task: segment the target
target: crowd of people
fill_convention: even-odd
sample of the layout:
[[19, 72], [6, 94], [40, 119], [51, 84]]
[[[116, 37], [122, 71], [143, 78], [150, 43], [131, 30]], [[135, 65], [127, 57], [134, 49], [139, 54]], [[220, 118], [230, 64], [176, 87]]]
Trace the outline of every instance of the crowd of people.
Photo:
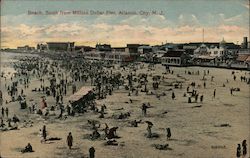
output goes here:
[[[109, 95], [113, 95], [114, 92], [122, 87], [126, 90], [128, 97], [137, 96], [141, 94], [150, 95], [155, 95], [159, 100], [162, 96], [166, 96], [166, 92], [159, 94], [156, 93], [157, 89], [169, 80], [163, 75], [153, 76], [150, 72], [154, 67], [148, 66], [148, 73], [137, 73], [137, 69], [145, 68], [145, 64], [137, 65], [133, 64], [119, 69], [113, 68], [106, 68], [104, 62], [93, 62], [78, 58], [62, 57], [63, 59], [59, 60], [37, 57], [25, 57], [14, 63], [15, 73], [7, 80], [8, 74], [1, 74], [5, 81], [4, 91], [6, 91], [6, 96], [0, 91], [1, 115], [0, 129], [11, 130], [18, 129], [18, 123], [24, 122], [25, 118], [20, 119], [15, 113], [15, 110], [10, 110], [8, 105], [14, 102], [18, 102], [21, 109], [28, 109], [30, 115], [38, 115], [42, 116], [46, 119], [52, 113], [56, 114], [55, 118], [60, 119], [76, 116], [77, 113], [94, 112], [99, 114], [98, 119], [106, 118], [108, 106], [102, 105], [99, 109], [95, 101], [105, 99]], [[175, 92], [175, 89], [182, 89], [186, 87], [186, 91], [184, 91], [183, 97], [187, 97], [187, 102], [191, 104], [196, 103], [203, 104], [205, 98], [210, 97], [202, 94], [199, 90], [208, 88], [208, 77], [212, 77], [210, 82], [214, 82], [216, 78], [210, 75], [212, 73], [204, 70], [203, 74], [199, 71], [193, 72], [185, 70], [185, 74], [191, 75], [202, 76], [201, 81], [203, 82], [189, 81], [176, 82], [171, 83], [172, 88], [170, 89], [171, 99], [174, 101], [179, 99]], [[147, 138], [158, 137], [158, 134], [152, 132], [152, 128], [157, 122], [152, 122], [147, 120], [148, 111], [154, 107], [153, 103], [148, 102], [141, 105], [142, 119], [138, 121], [133, 119], [129, 124], [133, 127], [137, 127], [141, 123], [147, 123]], [[67, 97], [74, 94], [85, 84], [93, 87], [93, 94], [82, 102], [73, 103], [68, 100]], [[119, 128], [118, 126], [110, 127], [105, 122], [104, 135], [104, 141], [109, 145], [118, 145], [117, 139], [118, 137], [116, 132]], [[89, 123], [92, 127], [92, 133], [90, 135], [93, 141], [101, 136], [98, 129], [101, 126], [96, 126], [96, 122], [90, 121]], [[39, 130], [40, 140], [41, 143], [46, 143], [48, 133], [45, 125]], [[123, 111], [114, 119], [129, 119], [133, 114], [129, 112]], [[69, 132], [66, 138], [66, 143], [70, 150], [73, 145], [73, 137], [72, 132]], [[40, 102], [27, 100], [30, 96], [27, 95], [38, 93], [44, 96], [39, 98]], [[165, 127], [167, 141], [172, 138], [171, 127]], [[28, 152], [35, 152], [30, 143], [22, 150], [23, 153]], [[95, 147], [89, 147], [89, 158], [95, 158]], [[243, 140], [242, 147], [243, 155], [247, 154], [246, 140]], [[240, 81], [249, 84], [250, 79], [245, 76], [241, 76]], [[238, 143], [237, 152], [237, 157], [241, 156], [241, 145]], [[211, 95], [214, 100], [217, 97], [216, 88]], [[238, 87], [230, 88], [231, 96]], [[233, 80], [237, 80], [236, 74], [232, 72]], [[176, 73], [172, 70], [166, 73], [173, 75]], [[228, 79], [223, 86], [229, 85]], [[35, 87], [31, 84], [37, 80]], [[131, 98], [128, 103], [134, 103]], [[178, 73], [179, 78], [184, 80]], [[49, 105], [47, 99], [51, 100]], [[152, 82], [152, 89], [150, 84]]]

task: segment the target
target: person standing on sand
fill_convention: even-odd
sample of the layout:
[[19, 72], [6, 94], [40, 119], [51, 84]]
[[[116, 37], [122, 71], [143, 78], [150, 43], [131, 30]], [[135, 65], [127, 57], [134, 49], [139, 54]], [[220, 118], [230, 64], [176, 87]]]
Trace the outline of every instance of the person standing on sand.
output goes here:
[[4, 108], [3, 106], [1, 110], [2, 114], [3, 119], [4, 117]]
[[233, 95], [233, 88], [230, 88], [230, 94]]
[[[2, 107], [3, 101], [2, 91], [0, 89], [0, 104]], [[6, 88], [6, 83], [5, 86]]]
[[145, 103], [143, 103], [142, 108], [142, 112], [143, 116], [146, 116], [147, 112], [147, 108], [148, 108]]
[[70, 131], [67, 137], [67, 144], [69, 148], [70, 150], [73, 145], [73, 138], [71, 133]]
[[147, 132], [147, 138], [151, 138], [152, 137], [152, 133], [151, 129], [153, 125], [153, 123], [149, 121], [146, 121], [147, 125], [148, 123], [147, 130], [148, 134]]
[[213, 96], [214, 99], [216, 95], [216, 89], [214, 89]]
[[6, 106], [5, 110], [6, 116], [8, 119], [9, 110]]
[[105, 122], [105, 126], [106, 126], [104, 130], [105, 134], [105, 137], [107, 137], [109, 132], [109, 128], [107, 124]]
[[67, 112], [70, 117], [71, 114], [71, 107], [67, 104], [66, 106]]
[[236, 153], [236, 157], [239, 158], [240, 158], [241, 154], [241, 147], [239, 143], [237, 149]]
[[175, 94], [176, 93], [172, 92], [172, 100], [176, 99], [175, 98]]
[[200, 97], [200, 101], [202, 104], [203, 100], [203, 95], [201, 95]]
[[204, 88], [206, 88], [206, 82], [203, 83]]
[[199, 101], [198, 100], [199, 94], [196, 94], [195, 97], [195, 102]]
[[42, 134], [44, 142], [46, 142], [47, 133], [46, 128], [46, 126], [44, 125], [42, 130]]
[[89, 150], [89, 158], [95, 158], [95, 151], [94, 147], [91, 147]]
[[246, 145], [247, 147], [246, 140], [243, 140], [242, 144], [243, 152], [243, 156], [244, 158], [247, 154], [247, 149]]
[[165, 129], [167, 130], [167, 139], [169, 140], [171, 137], [171, 132], [170, 128]]

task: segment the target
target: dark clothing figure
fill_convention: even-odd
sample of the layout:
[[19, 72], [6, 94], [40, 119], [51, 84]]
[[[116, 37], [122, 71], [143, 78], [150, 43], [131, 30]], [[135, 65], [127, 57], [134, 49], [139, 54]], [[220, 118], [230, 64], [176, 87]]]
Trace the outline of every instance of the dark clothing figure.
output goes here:
[[142, 108], [142, 112], [143, 116], [146, 116], [147, 112], [147, 110], [148, 106], [144, 103], [143, 102]]
[[234, 74], [234, 78], [233, 76], [234, 82], [236, 80], [236, 76]]
[[238, 145], [236, 154], [237, 158], [240, 158], [241, 154], [241, 147], [239, 143]]
[[66, 106], [66, 107], [68, 115], [71, 115], [71, 109], [69, 105]]
[[100, 136], [100, 134], [97, 129], [95, 129], [92, 134], [91, 137], [92, 140], [98, 139]]
[[101, 112], [105, 112], [104, 111], [106, 108], [105, 104], [104, 106], [103, 104], [101, 107]]
[[197, 93], [195, 96], [195, 102], [197, 102], [198, 98], [199, 95]]
[[42, 135], [45, 142], [46, 140], [47, 134], [46, 127], [44, 124], [42, 131]]
[[214, 89], [213, 95], [214, 99], [216, 95], [216, 89]]
[[30, 143], [28, 143], [28, 145], [22, 150], [21, 151], [22, 153], [29, 152], [34, 152], [32, 147]]
[[8, 117], [9, 111], [10, 110], [6, 107], [5, 111], [6, 115], [7, 119]]
[[243, 140], [242, 145], [243, 151], [243, 155], [244, 157], [247, 153], [247, 149], [246, 145], [247, 147], [246, 140]]
[[116, 132], [118, 128], [119, 127], [112, 127], [114, 128], [110, 128], [109, 131], [108, 135], [107, 136], [108, 139], [112, 139], [118, 137], [116, 136]]
[[106, 138], [107, 137], [109, 132], [109, 128], [107, 124], [105, 122], [105, 126], [106, 126], [104, 130], [105, 134]]
[[4, 127], [5, 125], [2, 118], [1, 119], [0, 127]]
[[200, 97], [200, 101], [202, 104], [203, 100], [203, 95], [201, 95]]
[[147, 125], [148, 123], [147, 130], [148, 134], [147, 132], [147, 138], [151, 138], [152, 137], [152, 133], [151, 128], [153, 127], [153, 123], [149, 121], [146, 121]]
[[101, 110], [99, 118], [104, 118], [104, 112], [102, 111]]
[[71, 132], [70, 132], [67, 137], [67, 144], [69, 148], [70, 150], [73, 144], [73, 138]]
[[167, 139], [170, 139], [171, 137], [171, 132], [170, 128], [165, 129], [167, 130]]
[[233, 95], [233, 88], [230, 89], [230, 94]]
[[1, 110], [3, 111], [1, 111], [2, 113], [2, 117], [4, 117], [4, 109], [3, 106]]
[[12, 119], [14, 123], [20, 122], [19, 118], [15, 115], [14, 115]]
[[175, 98], [175, 94], [176, 93], [172, 92], [172, 100], [176, 99]]
[[7, 120], [8, 124], [8, 127], [12, 127], [11, 123], [11, 119], [9, 119]]
[[89, 158], [95, 158], [95, 151], [94, 147], [91, 147], [89, 150]]
[[57, 95], [56, 98], [56, 104], [58, 104], [59, 100], [59, 95]]
[[140, 121], [138, 121], [135, 120], [131, 122], [131, 126], [134, 127], [138, 127], [138, 123], [141, 123], [141, 119]]

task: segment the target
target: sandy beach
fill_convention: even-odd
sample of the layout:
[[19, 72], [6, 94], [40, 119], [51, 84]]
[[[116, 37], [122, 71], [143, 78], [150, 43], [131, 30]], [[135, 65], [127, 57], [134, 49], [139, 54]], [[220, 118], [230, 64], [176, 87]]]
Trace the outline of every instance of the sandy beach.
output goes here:
[[[6, 104], [6, 100], [11, 100], [6, 87], [16, 80], [19, 80], [22, 76], [10, 79], [14, 72], [13, 65], [18, 60], [9, 60], [14, 58], [12, 55], [1, 59], [1, 72], [5, 72], [1, 78], [1, 90], [3, 94], [3, 105], [0, 107], [9, 108], [9, 119], [15, 114], [21, 119], [18, 125], [18, 130], [12, 130], [0, 131], [0, 153], [2, 158], [75, 158], [88, 157], [88, 150], [92, 145], [95, 149], [95, 154], [97, 158], [207, 158], [235, 158], [237, 145], [246, 139], [248, 145], [250, 140], [249, 133], [250, 108], [249, 105], [249, 85], [246, 81], [241, 81], [239, 77], [244, 76], [249, 80], [249, 71], [232, 70], [215, 68], [195, 67], [169, 67], [173, 73], [167, 73], [165, 67], [159, 64], [155, 65], [152, 69], [148, 69], [148, 64], [142, 63], [136, 64], [133, 68], [138, 70], [132, 71], [132, 66], [128, 67], [124, 70], [117, 65], [113, 68], [104, 68], [104, 70], [114, 73], [120, 73], [125, 77], [131, 73], [138, 79], [139, 74], [148, 74], [148, 79], [147, 88], [152, 94], [147, 94], [139, 89], [138, 96], [133, 93], [129, 96], [129, 91], [122, 86], [113, 90], [112, 95], [108, 95], [105, 99], [95, 99], [96, 105], [99, 109], [104, 103], [106, 106], [104, 118], [99, 118], [99, 113], [88, 110], [87, 112], [73, 116], [68, 116], [63, 119], [55, 118], [60, 114], [58, 109], [52, 112], [47, 116], [43, 116], [36, 114], [30, 114], [28, 109], [20, 109], [19, 101], [11, 102]], [[31, 90], [40, 87], [41, 81], [34, 75], [30, 75], [30, 82], [28, 88], [24, 88], [22, 84], [18, 84], [18, 93], [23, 89], [28, 106], [35, 102], [39, 107], [41, 102], [41, 97], [45, 96], [48, 108], [56, 104], [56, 99], [41, 92], [35, 92]], [[100, 123], [99, 134], [104, 135], [105, 122], [110, 127], [118, 127], [116, 135], [120, 137], [115, 140], [119, 143], [115, 146], [109, 145], [104, 145], [106, 141], [104, 139], [90, 140], [85, 136], [92, 133], [87, 120], [96, 120]], [[53, 137], [61, 138], [61, 140], [40, 142], [39, 131], [45, 124], [48, 132], [48, 138]], [[189, 87], [189, 91], [196, 90], [199, 94], [204, 96], [203, 102], [200, 102], [200, 96], [197, 102], [188, 103], [188, 98], [187, 87]], [[159, 138], [147, 138], [147, 123], [144, 121], [150, 121], [153, 123], [152, 132], [157, 134]], [[69, 132], [71, 132], [74, 139], [72, 149], [68, 149], [66, 139]], [[80, 81], [75, 82], [78, 91], [83, 86], [91, 86], [90, 78], [86, 82]], [[153, 89], [153, 76], [161, 76], [159, 89]], [[141, 108], [142, 104], [150, 102], [151, 107], [147, 109], [147, 115], [143, 117]], [[34, 152], [28, 153], [21, 153], [20, 150], [25, 147], [29, 143], [32, 145]], [[55, 72], [56, 76], [61, 73], [65, 74], [70, 82], [70, 73], [59, 67]], [[127, 112], [131, 113], [129, 117], [122, 119], [116, 119], [112, 116]], [[168, 150], [159, 150], [154, 147], [153, 144], [168, 144]], [[68, 99], [72, 94], [72, 87], [69, 86], [67, 94], [64, 98], [64, 103], [68, 104]], [[49, 82], [50, 74], [41, 77], [45, 80], [44, 85], [49, 87]], [[131, 127], [130, 122], [134, 120], [141, 120], [137, 127]], [[168, 141], [166, 128], [170, 128], [172, 135]], [[239, 88], [241, 91], [234, 91], [232, 96], [229, 88]], [[177, 83], [181, 83], [181, 88], [173, 85]], [[195, 81], [196, 86], [193, 88], [190, 84]], [[176, 96], [172, 100], [172, 91]], [[216, 88], [216, 94], [214, 98], [213, 95]], [[128, 82], [125, 78], [125, 84], [128, 85]], [[60, 65], [62, 61], [56, 61]], [[203, 78], [204, 72], [206, 72], [205, 78]], [[206, 82], [206, 87], [203, 86], [204, 82]], [[4, 121], [8, 120], [5, 115]], [[24, 123], [24, 119], [27, 122], [33, 123]], [[137, 85], [139, 83], [135, 82], [133, 84]], [[232, 78], [235, 74], [236, 79]], [[249, 157], [249, 153], [245, 157]]]

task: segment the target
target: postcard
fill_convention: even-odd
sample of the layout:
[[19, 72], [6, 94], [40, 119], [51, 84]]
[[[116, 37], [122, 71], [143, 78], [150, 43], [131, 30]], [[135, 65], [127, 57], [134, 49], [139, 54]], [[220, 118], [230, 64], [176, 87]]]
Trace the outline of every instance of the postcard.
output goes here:
[[7, 158], [236, 158], [249, 158], [250, 124], [250, 104], [249, 99], [250, 71], [249, 12], [250, 0], [103, 0], [0, 0], [1, 5], [0, 104], [0, 158]]

